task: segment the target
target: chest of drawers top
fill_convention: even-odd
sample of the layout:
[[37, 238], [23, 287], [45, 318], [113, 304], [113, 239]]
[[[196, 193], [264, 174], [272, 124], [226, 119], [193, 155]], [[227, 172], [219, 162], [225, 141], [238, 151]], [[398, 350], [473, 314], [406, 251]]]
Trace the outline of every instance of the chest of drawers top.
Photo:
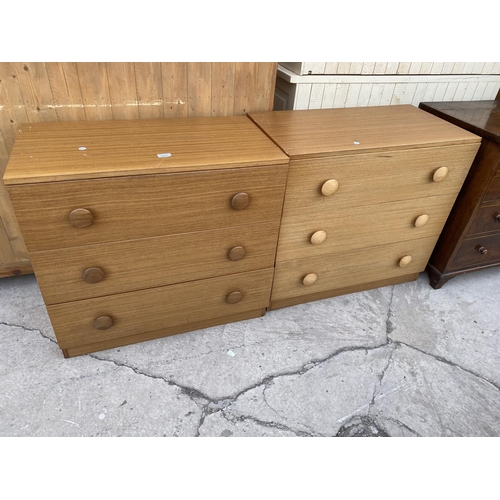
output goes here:
[[474, 134], [438, 119], [411, 105], [325, 109], [314, 110], [249, 113], [250, 118], [264, 130], [292, 159], [322, 157], [340, 154], [344, 155], [379, 151], [422, 148], [475, 143], [479, 140]]
[[439, 102], [420, 103], [420, 108], [448, 121], [473, 133], [497, 143], [500, 143], [500, 100], [492, 100], [488, 101]]
[[288, 164], [288, 157], [275, 145], [246, 116], [226, 117], [87, 122], [23, 123], [18, 131], [4, 179], [5, 185], [17, 185], [57, 181], [119, 177], [135, 175], [173, 173], [226, 169], [251, 166]]

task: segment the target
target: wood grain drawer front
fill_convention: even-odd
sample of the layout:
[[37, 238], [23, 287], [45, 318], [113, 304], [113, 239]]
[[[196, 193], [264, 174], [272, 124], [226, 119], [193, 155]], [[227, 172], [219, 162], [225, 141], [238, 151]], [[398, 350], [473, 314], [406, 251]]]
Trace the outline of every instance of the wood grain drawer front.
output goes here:
[[[288, 217], [283, 219], [280, 234], [277, 261], [281, 261], [312, 256], [329, 254], [333, 252], [347, 252], [355, 249], [388, 244], [393, 242], [414, 240], [439, 235], [445, 223], [454, 200], [455, 196], [450, 193], [439, 197], [432, 197], [366, 206], [327, 210], [312, 218], [306, 214], [302, 217]], [[323, 242], [315, 244], [311, 241], [317, 231], [324, 231], [326, 237]]]
[[[167, 328], [264, 308], [268, 306], [273, 272], [273, 268], [257, 271], [138, 291], [62, 304], [49, 305], [47, 309], [61, 349], [66, 348]], [[95, 323], [98, 318], [111, 318], [112, 326], [104, 330], [96, 328]], [[235, 302], [234, 295], [228, 298], [234, 292], [241, 293], [240, 300]]]
[[[378, 153], [338, 156], [334, 157], [291, 161], [283, 214], [284, 217], [316, 213], [341, 207], [359, 206], [431, 196], [452, 194], [457, 195], [470, 167], [478, 148], [477, 144], [449, 147], [429, 148]], [[339, 188], [331, 195], [324, 196], [321, 191], [323, 184], [329, 180], [336, 180]], [[448, 172], [445, 178], [438, 183], [433, 180], [434, 173], [441, 167], [446, 167]]]
[[500, 200], [500, 172], [497, 172], [497, 174], [493, 179], [490, 184], [483, 198], [484, 202]]
[[500, 231], [500, 204], [493, 204], [495, 205], [482, 206], [477, 212], [468, 230], [467, 234], [475, 234], [496, 231]]
[[450, 267], [454, 269], [459, 269], [471, 267], [477, 268], [498, 262], [500, 262], [500, 234], [495, 234], [484, 237], [478, 237], [471, 239], [464, 240], [461, 245]]
[[[69, 249], [58, 249], [32, 253], [31, 257], [45, 303], [50, 304], [66, 302], [148, 288], [273, 267], [275, 258], [279, 221], [191, 233], [76, 247]], [[97, 269], [101, 271], [87, 271]]]
[[[91, 244], [213, 229], [276, 220], [280, 220], [287, 170], [285, 166], [243, 168], [204, 172], [139, 176], [108, 179], [46, 183], [10, 187], [8, 191], [29, 252]], [[92, 215], [92, 222], [85, 227], [74, 227], [69, 220], [69, 214], [78, 209], [88, 210]], [[246, 192], [249, 199], [248, 206], [243, 209], [241, 204], [233, 208], [233, 197]], [[82, 218], [88, 223], [89, 218]]]
[[[349, 252], [338, 252], [330, 254], [286, 261], [277, 263], [273, 285], [272, 301], [301, 296], [337, 289], [420, 272], [424, 270], [438, 236], [424, 239], [356, 250]], [[406, 261], [400, 262], [406, 257], [411, 257], [410, 262]]]

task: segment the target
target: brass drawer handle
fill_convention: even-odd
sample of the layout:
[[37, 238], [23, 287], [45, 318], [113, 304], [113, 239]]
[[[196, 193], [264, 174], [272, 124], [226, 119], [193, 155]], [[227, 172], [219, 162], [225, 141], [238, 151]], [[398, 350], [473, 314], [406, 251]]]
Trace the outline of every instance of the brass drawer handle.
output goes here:
[[104, 279], [104, 272], [101, 268], [97, 267], [91, 267], [86, 269], [83, 273], [82, 277], [85, 282], [92, 284], [98, 283]]
[[318, 277], [315, 273], [310, 273], [305, 276], [302, 281], [303, 285], [308, 286], [312, 285], [317, 281]]
[[250, 198], [249, 200], [249, 195], [246, 193], [242, 192], [233, 196], [231, 203], [232, 208], [236, 210], [242, 210], [247, 208], [249, 204]]
[[416, 219], [414, 224], [416, 228], [419, 228], [424, 226], [428, 222], [429, 218], [430, 217], [426, 214], [422, 214]]
[[242, 246], [236, 246], [231, 249], [228, 253], [228, 258], [233, 261], [236, 261], [240, 260], [244, 258], [246, 254], [245, 248]]
[[229, 293], [226, 298], [226, 302], [230, 304], [235, 304], [241, 301], [243, 297], [243, 296], [242, 292], [238, 291], [234, 291], [230, 293]]
[[436, 182], [440, 182], [445, 179], [449, 171], [447, 167], [440, 167], [434, 172], [433, 177], [433, 181]]
[[69, 216], [69, 220], [70, 224], [77, 228], [84, 228], [92, 225], [93, 221], [93, 215], [88, 209], [79, 208], [70, 212]]
[[339, 185], [338, 181], [334, 179], [330, 179], [323, 183], [321, 190], [322, 195], [326, 196], [330, 196], [334, 194], [338, 189]]
[[327, 232], [321, 230], [314, 233], [313, 233], [310, 239], [310, 241], [313, 245], [317, 245], [322, 243], [326, 240], [327, 236]]
[[408, 266], [412, 261], [412, 257], [409, 255], [405, 255], [407, 256], [402, 257], [399, 262], [399, 266], [403, 268]]
[[484, 246], [480, 246], [476, 247], [476, 248], [481, 255], [485, 255], [489, 252], [488, 251]]
[[106, 330], [112, 327], [114, 322], [113, 323], [113, 319], [109, 316], [103, 316], [96, 318], [94, 321], [94, 328], [98, 329], [99, 330]]

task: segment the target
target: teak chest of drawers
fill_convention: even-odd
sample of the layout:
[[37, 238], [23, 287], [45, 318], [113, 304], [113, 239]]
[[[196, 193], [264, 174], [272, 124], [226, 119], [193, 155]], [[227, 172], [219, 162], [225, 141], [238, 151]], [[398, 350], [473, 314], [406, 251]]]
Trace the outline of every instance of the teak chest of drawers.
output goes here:
[[421, 103], [420, 108], [482, 137], [480, 148], [432, 255], [427, 269], [429, 274], [431, 286], [437, 289], [444, 285], [448, 280], [460, 274], [478, 269], [500, 265], [500, 101], [478, 101]]
[[409, 105], [397, 106], [255, 113], [249, 115], [290, 158], [290, 164], [277, 253], [276, 267], [271, 300], [272, 309], [366, 289], [413, 280], [423, 271], [479, 146], [480, 138]]
[[415, 279], [425, 266], [478, 148], [480, 138], [412, 106], [271, 112], [238, 117], [102, 122], [25, 124], [18, 134], [4, 179], [60, 346], [66, 357], [262, 315], [265, 310]]
[[165, 120], [26, 124], [21, 127], [7, 169], [5, 180], [58, 342], [66, 357], [162, 336], [263, 315], [269, 302], [280, 219], [289, 160], [246, 116]]

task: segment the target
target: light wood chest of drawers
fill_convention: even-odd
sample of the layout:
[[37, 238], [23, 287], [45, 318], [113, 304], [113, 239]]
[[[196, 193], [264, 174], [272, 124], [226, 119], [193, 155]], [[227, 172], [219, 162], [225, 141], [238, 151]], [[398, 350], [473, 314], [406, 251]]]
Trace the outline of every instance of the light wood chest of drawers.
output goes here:
[[478, 149], [480, 138], [409, 105], [397, 106], [252, 113], [248, 115], [291, 158], [278, 246], [275, 275], [270, 306], [273, 309], [361, 290], [414, 280], [424, 269]]
[[221, 117], [166, 120], [26, 124], [22, 126], [15, 143], [4, 179], [23, 234], [59, 345], [65, 356], [72, 356], [135, 342], [262, 315], [269, 303], [278, 234], [289, 158], [246, 117]]

